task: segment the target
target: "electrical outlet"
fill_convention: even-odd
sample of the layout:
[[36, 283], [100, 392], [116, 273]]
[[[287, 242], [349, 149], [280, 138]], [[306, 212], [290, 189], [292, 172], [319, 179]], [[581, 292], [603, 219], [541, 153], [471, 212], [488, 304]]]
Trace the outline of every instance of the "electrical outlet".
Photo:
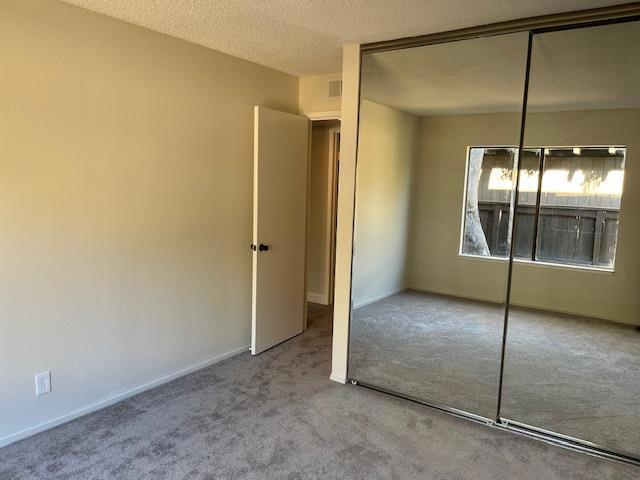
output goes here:
[[50, 371], [46, 371], [35, 375], [36, 397], [51, 392], [51, 375]]

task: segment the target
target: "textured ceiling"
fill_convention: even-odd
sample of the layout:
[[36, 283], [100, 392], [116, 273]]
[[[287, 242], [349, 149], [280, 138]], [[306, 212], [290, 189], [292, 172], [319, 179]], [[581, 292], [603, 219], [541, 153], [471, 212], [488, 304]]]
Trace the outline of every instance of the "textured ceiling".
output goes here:
[[[523, 92], [527, 35], [519, 33], [364, 55], [362, 71], [362, 94], [364, 98], [420, 115], [432, 115], [521, 111]], [[533, 40], [528, 109], [531, 111], [575, 110], [617, 108], [640, 108], [640, 22], [629, 23], [548, 33], [536, 35]]]
[[183, 39], [276, 69], [297, 75], [333, 73], [341, 71], [341, 46], [345, 43], [363, 43], [431, 33], [519, 18], [625, 3], [631, 3], [620, 0], [360, 0], [63, 0], [68, 3]]

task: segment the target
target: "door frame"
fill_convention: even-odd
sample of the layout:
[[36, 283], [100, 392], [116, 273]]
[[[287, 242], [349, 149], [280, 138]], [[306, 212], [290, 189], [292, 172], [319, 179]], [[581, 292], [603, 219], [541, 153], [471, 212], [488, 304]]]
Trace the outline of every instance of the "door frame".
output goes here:
[[[334, 154], [336, 146], [335, 137], [336, 131], [340, 134], [340, 126], [330, 127], [330, 144], [329, 149], [330, 153], [328, 177], [331, 174], [331, 180], [328, 184], [327, 189], [327, 200], [332, 207], [327, 212], [326, 221], [328, 225], [326, 239], [330, 248], [329, 252], [328, 261], [325, 268], [329, 279], [327, 290], [324, 294], [329, 304], [333, 303], [335, 279], [335, 262], [337, 211], [337, 204], [338, 198], [337, 194], [338, 170], [336, 167], [337, 158]], [[312, 142], [313, 144], [312, 131], [314, 122], [335, 120], [341, 123], [341, 111], [320, 111], [318, 112], [308, 112], [304, 114], [309, 120], [308, 165], [308, 173], [307, 184], [310, 186]], [[309, 240], [310, 192], [308, 188], [306, 239], [307, 245]], [[305, 265], [305, 293], [307, 290], [307, 285], [308, 265]], [[304, 330], [306, 331], [308, 327], [308, 321], [305, 307], [304, 324]], [[333, 188], [334, 196], [330, 198], [331, 192]]]
[[312, 122], [314, 121], [331, 120], [336, 120], [341, 121], [341, 111], [321, 111], [319, 112], [311, 112], [303, 114]]
[[329, 129], [330, 138], [329, 141], [329, 159], [327, 175], [328, 176], [327, 187], [327, 193], [326, 244], [328, 248], [327, 262], [326, 265], [327, 285], [326, 298], [329, 305], [333, 304], [334, 298], [335, 272], [336, 229], [337, 223], [337, 191], [339, 164], [340, 134], [340, 126], [336, 126]]

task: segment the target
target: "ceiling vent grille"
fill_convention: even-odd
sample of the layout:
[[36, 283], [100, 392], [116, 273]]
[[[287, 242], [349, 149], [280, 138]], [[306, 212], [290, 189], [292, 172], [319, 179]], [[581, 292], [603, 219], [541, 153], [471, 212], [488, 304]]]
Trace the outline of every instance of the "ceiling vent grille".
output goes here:
[[331, 80], [333, 81], [329, 81], [329, 96], [330, 98], [341, 97], [342, 91], [342, 81], [340, 80]]

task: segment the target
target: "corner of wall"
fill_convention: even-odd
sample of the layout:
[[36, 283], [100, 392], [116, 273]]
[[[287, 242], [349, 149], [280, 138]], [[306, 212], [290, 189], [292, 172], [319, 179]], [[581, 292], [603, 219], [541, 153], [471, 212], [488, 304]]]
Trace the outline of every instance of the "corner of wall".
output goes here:
[[332, 368], [331, 379], [337, 382], [347, 378], [347, 355], [349, 330], [352, 248], [355, 182], [359, 97], [360, 55], [360, 44], [349, 44], [343, 46], [343, 74], [341, 138], [341, 159], [339, 175], [336, 251], [333, 342], [332, 353]]

